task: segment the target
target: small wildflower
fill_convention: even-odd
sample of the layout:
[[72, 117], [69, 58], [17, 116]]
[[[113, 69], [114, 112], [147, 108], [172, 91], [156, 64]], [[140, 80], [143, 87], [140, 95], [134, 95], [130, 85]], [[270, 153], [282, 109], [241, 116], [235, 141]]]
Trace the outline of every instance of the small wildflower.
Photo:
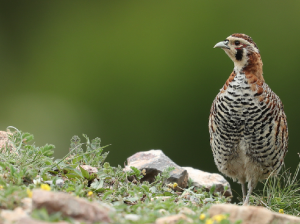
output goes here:
[[89, 196], [93, 195], [93, 192], [91, 191], [90, 190], [87, 194], [87, 196]]
[[146, 170], [144, 169], [140, 172], [145, 176], [146, 174]]
[[205, 214], [201, 214], [199, 217], [200, 220], [204, 220], [206, 217], [206, 215]]
[[284, 210], [283, 209], [279, 209], [279, 213], [284, 214]]
[[178, 185], [178, 184], [174, 182], [173, 184], [171, 183], [167, 185], [169, 188], [175, 189]]
[[27, 196], [30, 198], [32, 198], [32, 191], [29, 189], [27, 189]]
[[33, 180], [33, 183], [36, 185], [41, 184], [41, 183], [43, 180], [43, 178], [39, 177], [39, 174], [36, 178], [36, 179]]
[[0, 190], [3, 190], [4, 187], [1, 185], [0, 186]]
[[205, 224], [213, 224], [213, 220], [209, 218], [209, 219], [206, 220]]
[[40, 186], [42, 190], [49, 191], [51, 190], [51, 187], [47, 184], [41, 184], [41, 186]]
[[223, 219], [226, 219], [226, 216], [222, 214], [218, 214], [220, 215], [216, 215], [211, 218], [216, 221], [218, 222], [216, 223], [220, 223]]

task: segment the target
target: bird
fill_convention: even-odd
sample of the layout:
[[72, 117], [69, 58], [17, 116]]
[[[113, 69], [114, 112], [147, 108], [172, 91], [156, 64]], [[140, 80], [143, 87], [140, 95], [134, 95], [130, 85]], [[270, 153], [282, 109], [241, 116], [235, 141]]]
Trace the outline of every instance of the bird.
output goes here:
[[[243, 197], [243, 205], [249, 205], [249, 200], [252, 193], [258, 182], [278, 173], [284, 163], [284, 158], [287, 152], [288, 146], [288, 132], [287, 121], [282, 102], [266, 83], [263, 76], [262, 61], [259, 49], [250, 36], [240, 33], [234, 33], [226, 38], [225, 40], [217, 43], [214, 48], [222, 48], [225, 52], [234, 63], [234, 69], [225, 83], [215, 98], [210, 109], [209, 123], [210, 143], [213, 154], [215, 164], [220, 172], [241, 184]], [[248, 184], [248, 190], [246, 193], [246, 181]]]

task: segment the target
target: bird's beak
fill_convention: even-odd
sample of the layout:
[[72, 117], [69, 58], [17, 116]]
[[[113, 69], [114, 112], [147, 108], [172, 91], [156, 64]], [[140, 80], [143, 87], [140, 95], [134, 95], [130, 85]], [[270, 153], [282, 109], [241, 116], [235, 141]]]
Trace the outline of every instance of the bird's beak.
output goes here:
[[224, 41], [222, 41], [218, 43], [213, 47], [215, 48], [223, 48], [230, 49], [228, 46], [228, 41], [226, 40]]

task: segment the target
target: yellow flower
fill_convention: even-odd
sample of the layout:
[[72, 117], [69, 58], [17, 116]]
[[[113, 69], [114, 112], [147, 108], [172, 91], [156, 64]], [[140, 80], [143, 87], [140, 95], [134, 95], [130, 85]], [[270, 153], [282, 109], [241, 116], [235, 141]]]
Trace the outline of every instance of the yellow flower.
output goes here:
[[51, 189], [51, 187], [47, 184], [41, 184], [41, 186], [40, 186], [42, 190], [50, 191]]
[[213, 224], [213, 220], [211, 219], [207, 219], [205, 223], [206, 224]]
[[283, 209], [279, 209], [279, 213], [284, 214], [284, 210]]
[[216, 215], [211, 218], [216, 221], [218, 222], [216, 223], [220, 223], [223, 219], [226, 219], [226, 216], [222, 214], [218, 214], [220, 215]]
[[145, 176], [146, 174], [146, 170], [144, 169], [140, 172]]
[[4, 188], [1, 184], [0, 186], [0, 190], [2, 190]]
[[167, 186], [170, 188], [175, 189], [178, 185], [178, 184], [174, 182], [173, 184], [171, 183], [170, 182]]
[[204, 220], [206, 217], [206, 215], [205, 214], [201, 214], [199, 217], [200, 220]]
[[89, 196], [93, 195], [93, 192], [91, 191], [90, 190], [87, 194], [87, 196]]
[[30, 198], [32, 198], [32, 191], [29, 189], [27, 189], [27, 196]]

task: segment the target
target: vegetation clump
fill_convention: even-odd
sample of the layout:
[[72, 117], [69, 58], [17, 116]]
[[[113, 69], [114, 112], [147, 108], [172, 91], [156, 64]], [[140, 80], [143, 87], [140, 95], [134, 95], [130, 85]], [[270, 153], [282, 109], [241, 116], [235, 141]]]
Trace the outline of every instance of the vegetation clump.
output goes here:
[[[208, 192], [203, 189], [197, 189], [191, 186], [192, 180], [189, 180], [189, 186], [181, 192], [176, 192], [177, 183], [166, 183], [173, 168], [169, 167], [163, 172], [157, 175], [153, 183], [140, 180], [146, 175], [146, 171], [131, 167], [131, 171], [124, 171], [122, 166], [113, 167], [106, 161], [108, 153], [103, 150], [108, 146], [101, 146], [101, 138], [90, 139], [84, 134], [84, 142], [77, 136], [72, 137], [69, 153], [61, 159], [52, 158], [55, 146], [50, 144], [40, 147], [28, 143], [34, 139], [32, 134], [20, 132], [16, 129], [9, 133], [9, 140], [0, 150], [0, 208], [12, 210], [23, 205], [21, 200], [27, 197], [31, 198], [33, 189], [39, 188], [48, 191], [65, 192], [77, 197], [85, 198], [90, 201], [99, 201], [106, 204], [116, 210], [111, 216], [113, 223], [154, 223], [157, 218], [183, 213], [195, 223], [207, 224], [212, 223], [229, 224], [228, 215], [209, 217], [207, 211], [212, 204], [227, 203], [231, 200], [218, 193], [214, 193], [215, 186]], [[266, 206], [276, 211], [297, 213], [297, 209], [287, 209], [293, 205], [289, 204], [283, 205], [285, 197], [277, 191], [277, 196], [271, 198], [267, 195], [274, 193], [274, 189], [279, 183], [268, 180], [266, 187], [270, 190], [264, 190], [262, 198], [257, 195], [252, 197], [252, 203]], [[31, 214], [33, 218], [51, 222], [63, 220], [73, 223], [71, 217], [63, 217], [60, 213], [48, 214], [46, 209], [34, 209]], [[95, 172], [88, 172], [82, 165], [88, 165], [94, 168]], [[290, 194], [295, 193], [298, 188], [293, 189], [289, 187], [285, 192]], [[293, 179], [288, 179], [290, 184], [299, 184]], [[130, 182], [127, 177], [134, 176], [134, 181]], [[184, 220], [179, 220], [178, 223], [184, 223]], [[275, 200], [278, 204], [269, 202]], [[289, 200], [293, 202], [290, 195]]]

